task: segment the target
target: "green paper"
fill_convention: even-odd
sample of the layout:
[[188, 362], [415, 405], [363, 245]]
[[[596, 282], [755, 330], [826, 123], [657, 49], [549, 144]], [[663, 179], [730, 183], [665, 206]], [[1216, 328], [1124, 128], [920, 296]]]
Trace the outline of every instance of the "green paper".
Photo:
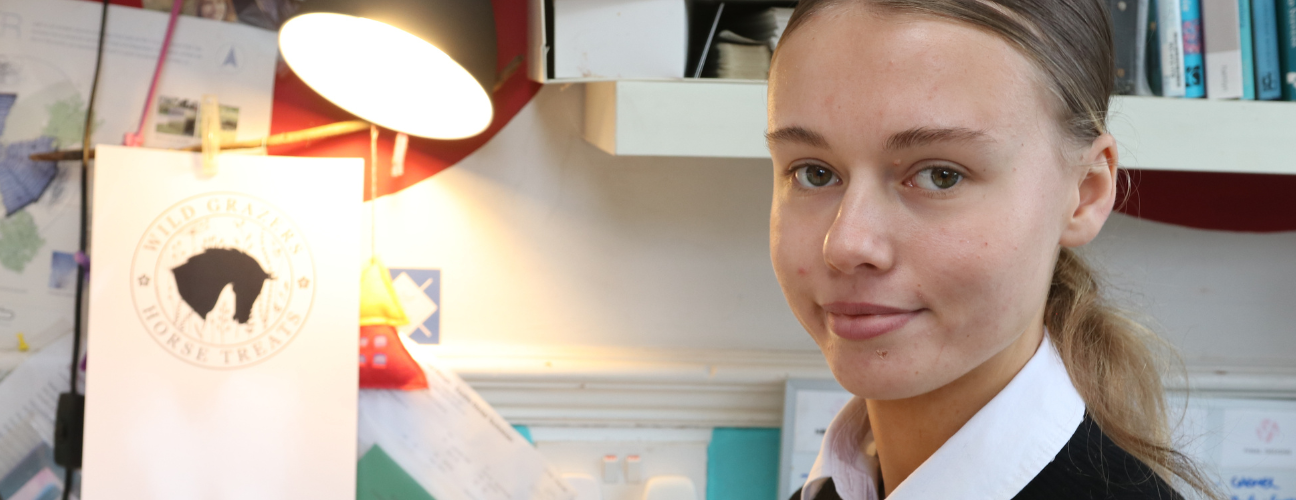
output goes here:
[[374, 445], [358, 462], [357, 481], [357, 500], [436, 500], [378, 446]]

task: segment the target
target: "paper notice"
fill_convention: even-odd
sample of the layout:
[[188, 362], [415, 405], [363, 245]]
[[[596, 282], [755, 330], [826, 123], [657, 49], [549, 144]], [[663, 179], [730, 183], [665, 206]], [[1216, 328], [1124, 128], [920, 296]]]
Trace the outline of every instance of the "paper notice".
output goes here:
[[854, 397], [851, 393], [844, 391], [801, 390], [796, 393], [796, 426], [794, 430], [794, 449], [796, 453], [805, 453], [818, 454], [826, 429], [836, 414]]
[[1221, 466], [1227, 468], [1237, 468], [1296, 469], [1296, 412], [1241, 409], [1231, 409], [1224, 412], [1224, 439]]
[[0, 478], [6, 474], [22, 461], [29, 452], [43, 442], [52, 445], [58, 395], [68, 390], [69, 364], [73, 337], [67, 333], [29, 358], [0, 383]]
[[414, 391], [365, 390], [360, 392], [360, 434], [361, 452], [373, 444], [378, 445], [429, 493], [438, 500], [572, 500], [575, 494], [554, 469], [548, 466], [541, 454], [461, 379], [454, 373], [438, 368], [435, 361], [423, 365], [430, 389]]
[[785, 484], [788, 491], [784, 492], [784, 496], [790, 495], [804, 484], [819, 452], [827, 428], [838, 412], [853, 398], [852, 394], [844, 390], [815, 390], [803, 389], [796, 392], [793, 430], [793, 448], [788, 459]]

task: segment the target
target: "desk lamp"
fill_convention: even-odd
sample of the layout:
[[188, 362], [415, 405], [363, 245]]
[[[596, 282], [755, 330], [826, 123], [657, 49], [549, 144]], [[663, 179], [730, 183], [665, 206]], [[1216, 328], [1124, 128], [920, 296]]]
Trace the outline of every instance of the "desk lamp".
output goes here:
[[473, 136], [485, 130], [492, 120], [493, 108], [487, 89], [494, 87], [496, 74], [496, 43], [494, 17], [490, 0], [309, 0], [302, 3], [302, 11], [282, 26], [278, 42], [285, 61], [308, 86], [339, 107], [373, 124], [415, 136], [437, 139], [459, 139]]

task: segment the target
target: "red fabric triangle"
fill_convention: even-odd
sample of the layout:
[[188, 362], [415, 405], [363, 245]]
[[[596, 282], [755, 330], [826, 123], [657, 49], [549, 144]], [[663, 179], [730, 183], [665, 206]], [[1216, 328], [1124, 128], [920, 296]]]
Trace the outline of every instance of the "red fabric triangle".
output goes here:
[[360, 326], [359, 365], [359, 387], [365, 389], [390, 389], [409, 390], [424, 389], [429, 387], [424, 373], [403, 345], [395, 328], [389, 325]]

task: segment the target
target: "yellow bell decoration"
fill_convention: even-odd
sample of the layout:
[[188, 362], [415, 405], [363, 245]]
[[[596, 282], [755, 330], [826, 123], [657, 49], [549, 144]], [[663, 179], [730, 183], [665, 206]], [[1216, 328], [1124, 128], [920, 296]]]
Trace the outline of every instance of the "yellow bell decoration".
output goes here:
[[408, 324], [409, 320], [398, 300], [388, 269], [375, 257], [370, 262], [363, 272], [361, 282], [360, 311], [360, 326], [366, 326], [385, 325], [390, 326], [399, 326]]

